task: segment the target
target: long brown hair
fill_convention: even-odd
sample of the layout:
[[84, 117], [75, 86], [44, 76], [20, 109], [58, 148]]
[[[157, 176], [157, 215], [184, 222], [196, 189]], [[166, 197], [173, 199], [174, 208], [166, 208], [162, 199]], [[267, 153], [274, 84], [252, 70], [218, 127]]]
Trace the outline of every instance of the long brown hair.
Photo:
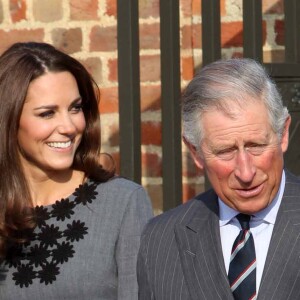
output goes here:
[[27, 42], [29, 43], [15, 43], [0, 56], [0, 168], [1, 172], [0, 181], [0, 258], [4, 258], [8, 242], [22, 241], [22, 233], [35, 226], [33, 213], [31, 209], [33, 205], [28, 186], [20, 161], [17, 136], [20, 118], [29, 85], [35, 79], [47, 72], [59, 72], [68, 71], [75, 77], [83, 103], [83, 108], [86, 124], [86, 128], [79, 146], [76, 152], [73, 164], [74, 169], [83, 171], [86, 176], [101, 182], [105, 182], [114, 175], [114, 168], [107, 170], [100, 165], [99, 160], [101, 139], [100, 134], [100, 124], [98, 107], [99, 95], [99, 89], [90, 75], [80, 62], [50, 45], [45, 43]]

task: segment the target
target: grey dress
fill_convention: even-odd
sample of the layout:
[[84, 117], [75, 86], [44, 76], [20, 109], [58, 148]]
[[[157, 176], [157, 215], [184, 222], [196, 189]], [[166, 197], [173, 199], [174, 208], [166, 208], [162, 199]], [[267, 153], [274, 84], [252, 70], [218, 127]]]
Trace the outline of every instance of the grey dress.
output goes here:
[[0, 267], [0, 299], [31, 299], [55, 300], [62, 299], [90, 299], [123, 299], [133, 300], [137, 298], [136, 259], [140, 241], [141, 232], [145, 224], [152, 216], [151, 204], [147, 195], [142, 187], [130, 181], [118, 177], [105, 183], [99, 183], [89, 180], [77, 188], [72, 195], [49, 206], [36, 207], [38, 225], [33, 232], [29, 233], [30, 241], [21, 247], [11, 247], [8, 253], [7, 258]]

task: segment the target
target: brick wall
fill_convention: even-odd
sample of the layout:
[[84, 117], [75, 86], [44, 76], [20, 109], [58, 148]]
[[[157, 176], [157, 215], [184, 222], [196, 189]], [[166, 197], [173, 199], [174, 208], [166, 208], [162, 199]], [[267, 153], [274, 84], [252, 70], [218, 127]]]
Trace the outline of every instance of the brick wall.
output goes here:
[[[116, 0], [1, 0], [0, 5], [0, 53], [14, 42], [31, 40], [48, 42], [78, 59], [89, 69], [101, 88], [101, 100], [100, 107], [102, 127], [102, 150], [113, 154], [118, 166], [119, 159], [118, 112], [117, 67]], [[161, 150], [160, 82], [159, 20], [159, 0], [139, 0], [140, 22], [140, 56], [142, 127], [142, 166], [143, 184], [147, 189], [152, 199], [155, 213], [159, 213], [162, 207]], [[195, 69], [201, 65], [202, 56], [201, 45], [201, 0], [180, 0], [181, 54], [181, 75], [183, 88], [192, 77]], [[283, 18], [283, 0], [263, 0], [263, 16], [264, 62], [280, 62], [284, 60], [283, 37], [284, 33]], [[243, 31], [242, 18], [242, 0], [221, 0], [222, 32], [222, 57], [242, 56]], [[189, 155], [183, 145], [183, 197], [184, 201], [203, 190], [203, 176], [196, 170]]]

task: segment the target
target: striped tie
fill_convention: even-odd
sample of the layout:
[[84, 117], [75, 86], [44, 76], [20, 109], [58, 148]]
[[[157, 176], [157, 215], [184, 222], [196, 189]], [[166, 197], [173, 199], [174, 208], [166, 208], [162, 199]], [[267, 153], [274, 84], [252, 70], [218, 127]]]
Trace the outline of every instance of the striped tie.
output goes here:
[[231, 254], [229, 270], [228, 274], [230, 286], [235, 300], [252, 300], [256, 299], [256, 259], [254, 243], [253, 237], [249, 229], [250, 215], [240, 214], [236, 216], [236, 217], [240, 223], [242, 228], [233, 245]]

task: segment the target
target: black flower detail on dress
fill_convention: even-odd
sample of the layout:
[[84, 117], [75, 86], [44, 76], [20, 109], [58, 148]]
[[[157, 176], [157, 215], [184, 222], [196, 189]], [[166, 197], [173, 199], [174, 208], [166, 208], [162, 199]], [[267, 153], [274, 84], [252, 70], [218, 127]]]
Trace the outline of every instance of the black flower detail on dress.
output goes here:
[[28, 259], [30, 264], [32, 264], [36, 267], [38, 267], [38, 266], [46, 263], [47, 261], [47, 259], [50, 255], [50, 251], [43, 245], [42, 244], [38, 245], [37, 244], [30, 248], [30, 252], [28, 253], [27, 258]]
[[85, 227], [85, 223], [84, 222], [80, 222], [80, 220], [75, 221], [75, 220], [71, 223], [73, 224], [67, 224], [67, 228], [64, 232], [64, 236], [65, 236], [67, 241], [69, 241], [74, 242], [75, 240], [78, 241], [81, 239], [83, 239], [85, 234], [87, 234], [87, 227]]
[[[12, 278], [19, 287], [27, 287], [33, 283], [33, 280], [39, 280], [46, 285], [51, 284], [55, 281], [60, 273], [60, 267], [74, 257], [75, 253], [74, 246], [75, 242], [81, 241], [88, 232], [88, 228], [84, 223], [77, 219], [73, 220], [75, 214], [74, 210], [75, 206], [79, 205], [84, 206], [96, 199], [97, 194], [96, 190], [98, 183], [92, 181], [88, 181], [77, 188], [73, 194], [75, 198], [73, 202], [68, 199], [70, 198], [62, 199], [49, 207], [37, 206], [34, 210], [37, 225], [35, 229], [24, 232], [20, 232], [20, 237], [27, 240], [22, 244], [14, 244], [10, 245], [6, 256], [5, 263], [9, 268], [13, 268], [16, 270], [12, 274]], [[67, 219], [71, 219], [68, 224], [62, 223]], [[55, 224], [50, 224], [54, 221]]]
[[46, 225], [46, 221], [50, 218], [50, 215], [47, 209], [43, 206], [36, 206], [34, 210], [35, 211], [35, 215], [37, 226], [40, 227], [43, 225], [45, 226]]
[[28, 287], [30, 283], [31, 284], [33, 283], [33, 279], [36, 277], [36, 273], [33, 269], [33, 266], [22, 264], [21, 265], [17, 267], [17, 272], [15, 272], [11, 275], [13, 275], [13, 280], [14, 280], [16, 285], [20, 285], [21, 289], [23, 286]]
[[72, 217], [70, 216], [74, 214], [73, 208], [74, 208], [76, 204], [72, 201], [70, 202], [68, 198], [64, 199], [61, 199], [61, 201], [56, 201], [55, 204], [52, 205], [53, 210], [52, 211], [52, 215], [54, 218], [55, 216], [57, 221], [61, 220], [64, 221], [66, 217], [67, 218], [69, 219]]
[[57, 265], [52, 262], [44, 265], [43, 264], [42, 270], [38, 271], [38, 276], [36, 277], [40, 278], [40, 283], [44, 283], [43, 282], [47, 285], [55, 280], [56, 280], [56, 276], [60, 273], [58, 268]]
[[98, 194], [95, 190], [97, 186], [95, 183], [91, 183], [90, 186], [88, 183], [84, 183], [86, 184], [81, 185], [75, 190], [74, 195], [77, 196], [75, 200], [77, 204], [80, 204], [87, 205], [87, 203], [92, 203], [93, 200], [96, 199], [96, 195]]
[[62, 233], [59, 229], [59, 227], [55, 227], [53, 224], [50, 226], [46, 225], [46, 226], [41, 228], [41, 232], [38, 234], [38, 238], [41, 242], [41, 245], [47, 245], [52, 246], [57, 243], [57, 240], [62, 237]]
[[71, 246], [69, 242], [62, 242], [62, 244], [58, 244], [56, 249], [53, 250], [53, 260], [57, 263], [59, 263], [63, 264], [63, 263], [68, 261], [70, 257], [71, 258], [72, 258], [75, 252], [73, 249], [73, 245], [72, 244]]

